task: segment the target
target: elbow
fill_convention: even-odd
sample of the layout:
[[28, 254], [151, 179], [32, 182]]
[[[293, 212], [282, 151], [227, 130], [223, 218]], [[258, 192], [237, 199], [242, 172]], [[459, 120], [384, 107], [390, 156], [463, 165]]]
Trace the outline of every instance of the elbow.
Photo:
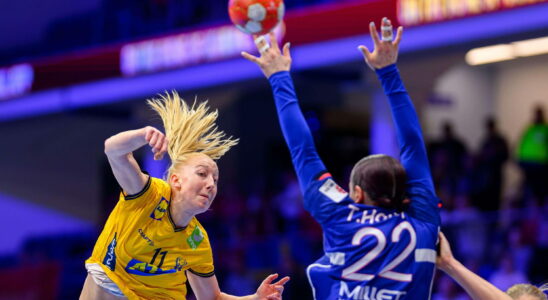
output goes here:
[[113, 155], [114, 153], [113, 136], [112, 136], [105, 140], [104, 145], [104, 153], [108, 156]]

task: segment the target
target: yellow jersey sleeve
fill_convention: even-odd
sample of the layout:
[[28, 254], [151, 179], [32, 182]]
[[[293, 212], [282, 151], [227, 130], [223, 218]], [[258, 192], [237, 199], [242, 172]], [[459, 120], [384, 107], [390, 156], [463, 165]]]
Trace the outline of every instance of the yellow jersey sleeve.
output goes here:
[[191, 260], [191, 264], [189, 266], [188, 271], [198, 276], [203, 277], [210, 277], [214, 275], [214, 270], [212, 250], [207, 233], [195, 217], [194, 220], [188, 225], [193, 225], [195, 226], [187, 238], [187, 243], [191, 249], [195, 249], [196, 255], [195, 254], [196, 259]]

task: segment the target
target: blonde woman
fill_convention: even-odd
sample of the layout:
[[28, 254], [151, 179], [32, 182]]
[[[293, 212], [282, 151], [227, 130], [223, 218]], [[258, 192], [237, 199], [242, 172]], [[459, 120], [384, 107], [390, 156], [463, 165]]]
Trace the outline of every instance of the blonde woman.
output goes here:
[[449, 244], [443, 233], [439, 233], [440, 247], [439, 255], [437, 259], [437, 268], [443, 271], [457, 282], [468, 294], [473, 300], [547, 300], [547, 295], [543, 292], [548, 291], [548, 285], [544, 285], [538, 288], [530, 284], [517, 284], [509, 288], [506, 293], [500, 290], [496, 287], [471, 271], [454, 258]]
[[[122, 189], [119, 201], [109, 217], [90, 257], [86, 262], [87, 276], [80, 299], [186, 299], [186, 280], [188, 280], [197, 299], [281, 299], [284, 284], [288, 281], [288, 276], [272, 284], [277, 274], [270, 275], [262, 283], [254, 295], [243, 297], [234, 297], [221, 292], [214, 271], [211, 246], [206, 232], [195, 216], [208, 210], [217, 193], [219, 171], [215, 161], [225, 154], [238, 140], [226, 138], [224, 132], [218, 130], [215, 124], [217, 112], [210, 112], [206, 104], [189, 106], [174, 92], [155, 100], [149, 100], [148, 104], [159, 114], [164, 124], [166, 134], [150, 126], [139, 129], [122, 132], [105, 140], [105, 151], [115, 177]], [[151, 147], [155, 159], [161, 159], [167, 151], [171, 161], [166, 180], [151, 177], [142, 172], [131, 152], [147, 145]]]

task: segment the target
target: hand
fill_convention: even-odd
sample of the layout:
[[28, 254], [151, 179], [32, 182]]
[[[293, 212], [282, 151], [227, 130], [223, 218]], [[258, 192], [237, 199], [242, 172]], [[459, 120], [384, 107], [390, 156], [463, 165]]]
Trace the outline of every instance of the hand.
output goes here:
[[246, 59], [257, 64], [261, 69], [264, 75], [268, 78], [273, 74], [282, 71], [289, 71], [291, 66], [291, 58], [289, 50], [290, 43], [286, 43], [283, 47], [283, 55], [280, 49], [275, 36], [272, 32], [268, 34], [267, 39], [262, 36], [253, 35], [254, 40], [261, 57], [254, 56], [244, 51], [240, 53]]
[[154, 154], [154, 160], [161, 160], [164, 156], [167, 150], [168, 146], [168, 140], [162, 132], [155, 128], [150, 126], [146, 126], [148, 127], [143, 128], [146, 141], [152, 149], [152, 151]]
[[442, 232], [439, 232], [439, 244], [440, 242], [439, 250], [440, 248], [436, 261], [436, 266], [441, 270], [447, 273], [447, 271], [454, 259], [454, 257], [451, 250], [450, 245], [445, 236]]
[[397, 60], [399, 44], [401, 40], [403, 30], [402, 26], [398, 27], [396, 37], [394, 41], [391, 40], [392, 32], [392, 26], [390, 20], [386, 18], [383, 18], [381, 27], [382, 31], [383, 40], [381, 41], [377, 32], [374, 22], [370, 22], [370, 34], [373, 40], [374, 46], [374, 51], [370, 52], [365, 46], [361, 45], [358, 48], [364, 56], [366, 62], [371, 69], [380, 69], [389, 65], [396, 63]]
[[279, 276], [276, 274], [271, 274], [262, 282], [258, 289], [256, 293], [257, 299], [262, 300], [266, 299], [271, 300], [282, 300], [282, 295], [284, 288], [284, 284], [288, 282], [291, 279], [287, 276], [281, 279], [275, 283], [270, 283]]

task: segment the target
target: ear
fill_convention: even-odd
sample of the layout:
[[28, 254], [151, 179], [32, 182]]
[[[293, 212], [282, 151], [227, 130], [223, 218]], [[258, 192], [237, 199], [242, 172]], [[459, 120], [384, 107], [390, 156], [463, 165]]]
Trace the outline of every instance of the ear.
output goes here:
[[174, 173], [173, 175], [172, 173], [169, 179], [170, 185], [176, 189], [179, 190], [181, 189], [181, 183], [182, 185], [181, 179], [178, 175]]
[[352, 199], [357, 203], [364, 203], [365, 197], [364, 191], [362, 189], [359, 185], [354, 185], [354, 186], [352, 189]]

